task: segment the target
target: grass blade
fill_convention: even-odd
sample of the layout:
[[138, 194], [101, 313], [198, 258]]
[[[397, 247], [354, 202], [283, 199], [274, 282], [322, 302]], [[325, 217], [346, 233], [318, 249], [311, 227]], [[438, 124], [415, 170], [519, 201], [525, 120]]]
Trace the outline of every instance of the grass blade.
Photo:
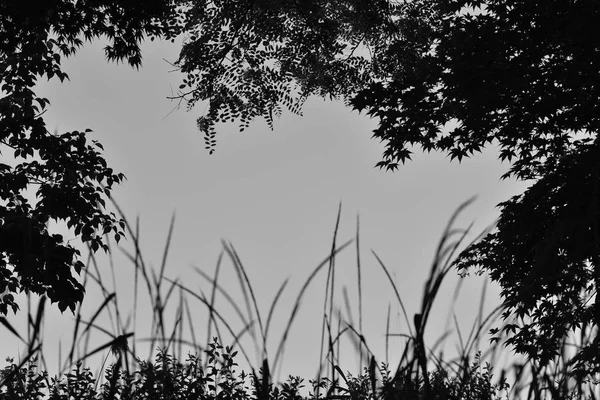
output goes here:
[[350, 239], [341, 246], [335, 250], [334, 254], [331, 254], [314, 269], [305, 282], [298, 295], [293, 307], [292, 312], [289, 319], [283, 335], [281, 340], [278, 346], [275, 358], [273, 365], [277, 368], [277, 363], [281, 354], [283, 350], [283, 347], [287, 339], [289, 332], [294, 321], [301, 303], [302, 298], [304, 294], [311, 282], [317, 274], [324, 266], [328, 264], [330, 258], [344, 249], [353, 242]]

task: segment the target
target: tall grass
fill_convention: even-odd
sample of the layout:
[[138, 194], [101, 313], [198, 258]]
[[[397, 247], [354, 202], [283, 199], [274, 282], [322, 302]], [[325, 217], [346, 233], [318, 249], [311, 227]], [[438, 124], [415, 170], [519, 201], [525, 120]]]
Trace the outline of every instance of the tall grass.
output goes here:
[[[273, 356], [269, 355], [267, 341], [275, 309], [289, 281], [284, 281], [277, 291], [266, 317], [260, 312], [249, 275], [232, 243], [223, 241], [213, 277], [196, 267], [196, 273], [210, 284], [210, 293], [203, 294], [166, 275], [167, 263], [175, 222], [174, 214], [167, 233], [161, 262], [157, 271], [149, 267], [141, 251], [139, 217], [133, 225], [115, 202], [115, 207], [126, 222], [126, 231], [133, 251], [112, 244], [108, 265], [100, 267], [91, 251], [82, 280], [87, 290], [93, 286], [102, 293], [102, 300], [87, 314], [83, 315], [83, 307], [78, 307], [73, 319], [71, 340], [68, 345], [59, 344], [59, 374], [67, 373], [80, 363], [84, 366], [94, 357], [103, 359], [98, 376], [112, 354], [119, 366], [129, 373], [136, 369], [139, 360], [153, 360], [153, 349], [160, 348], [159, 355], [170, 354], [181, 360], [185, 358], [184, 351], [199, 354], [208, 351], [222, 358], [211, 339], [226, 343], [225, 332], [233, 338], [228, 349], [237, 349], [250, 367], [252, 376], [261, 378], [254, 381], [256, 398], [262, 399], [269, 395], [273, 379], [281, 365], [289, 335], [294, 326], [306, 291], [322, 270], [326, 270], [325, 299], [321, 319], [321, 360], [313, 385], [313, 397], [360, 399], [364, 398], [399, 399], [490, 399], [494, 398], [527, 399], [596, 399], [599, 392], [593, 382], [581, 382], [573, 378], [568, 367], [569, 347], [586, 344], [590, 337], [582, 334], [577, 345], [565, 340], [563, 358], [543, 369], [537, 368], [535, 363], [513, 357], [511, 361], [500, 364], [501, 355], [507, 355], [500, 342], [492, 343], [483, 354], [479, 350], [482, 341], [487, 343], [486, 334], [491, 327], [500, 323], [501, 305], [488, 315], [483, 315], [483, 304], [487, 287], [482, 288], [479, 313], [466, 338], [454, 318], [460, 352], [457, 358], [445, 360], [435, 352], [449, 336], [447, 331], [431, 346], [426, 343], [425, 335], [434, 302], [445, 279], [452, 270], [452, 262], [458, 251], [469, 245], [464, 243], [471, 227], [461, 230], [454, 227], [457, 217], [474, 199], [461, 205], [450, 219], [441, 237], [423, 291], [420, 311], [411, 317], [386, 265], [375, 251], [371, 251], [374, 260], [387, 276], [391, 291], [403, 313], [408, 331], [400, 335], [407, 340], [398, 363], [390, 372], [388, 363], [390, 334], [389, 325], [389, 307], [385, 337], [385, 353], [384, 358], [374, 355], [363, 333], [363, 268], [358, 217], [355, 238], [338, 244], [341, 203], [338, 210], [329, 253], [311, 272], [298, 293]], [[22, 341], [26, 349], [17, 368], [24, 366], [35, 356], [44, 370], [49, 369], [45, 351], [49, 345], [43, 342], [43, 327], [47, 312], [45, 297], [37, 298], [27, 295], [26, 333], [17, 331], [15, 320], [24, 314], [0, 319], [7, 333]], [[358, 325], [354, 324], [347, 291], [343, 292], [348, 322], [342, 320], [340, 308], [335, 303], [336, 260], [340, 252], [349, 250], [352, 243], [355, 249], [358, 302]], [[124, 302], [116, 290], [116, 264], [112, 256], [116, 250], [124, 253], [133, 269], [133, 306], [130, 315], [123, 315]], [[232, 262], [244, 301], [244, 311], [218, 282], [225, 256]], [[340, 340], [347, 336], [354, 344], [364, 374], [355, 377], [345, 374], [341, 365]], [[236, 332], [216, 307], [217, 294], [221, 294], [233, 309], [243, 327]], [[141, 301], [150, 305], [151, 325], [147, 337], [143, 337], [136, 331]], [[209, 311], [204, 341], [193, 320], [192, 303], [200, 304]], [[254, 364], [240, 339], [249, 334], [260, 357]], [[109, 335], [110, 339], [92, 348], [90, 344], [97, 334]], [[145, 341], [151, 352], [143, 357], [138, 345]], [[112, 331], [99, 321], [106, 315], [113, 325]], [[4, 373], [0, 387], [12, 378]], [[201, 368], [206, 369], [211, 361], [207, 356]], [[460, 289], [458, 285], [453, 298], [453, 304]], [[46, 375], [47, 388], [52, 385]], [[114, 363], [110, 369], [114, 374]]]

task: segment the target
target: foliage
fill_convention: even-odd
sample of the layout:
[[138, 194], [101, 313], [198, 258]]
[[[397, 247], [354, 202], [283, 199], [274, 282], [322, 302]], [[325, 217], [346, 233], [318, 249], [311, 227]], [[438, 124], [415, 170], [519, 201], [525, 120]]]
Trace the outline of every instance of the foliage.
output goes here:
[[[177, 97], [192, 107], [199, 101], [209, 100], [208, 114], [197, 120], [210, 152], [215, 151], [215, 123], [239, 119], [242, 131], [257, 116], [265, 117], [270, 128], [283, 106], [299, 114], [304, 99], [313, 94], [338, 98], [380, 120], [374, 136], [387, 144], [379, 167], [395, 170], [411, 156], [411, 147], [446, 152], [459, 162], [497, 141], [501, 160], [515, 160], [505, 177], [537, 180], [527, 192], [501, 204], [502, 215], [496, 231], [462, 254], [455, 265], [464, 271], [477, 266], [502, 284], [506, 318], [516, 319], [501, 328], [517, 351], [527, 354], [544, 368], [556, 357], [570, 331], [595, 332], [600, 326], [600, 298], [590, 305], [600, 284], [599, 218], [600, 140], [598, 136], [598, 67], [600, 7], [593, 0], [530, 2], [508, 1], [422, 0], [400, 3], [384, 0], [321, 1], [226, 0], [133, 2], [124, 0], [92, 1], [55, 0], [33, 9], [25, 2], [0, 3], [0, 142], [13, 150], [17, 165], [0, 164], [0, 251], [0, 290], [5, 294], [0, 301], [0, 315], [19, 308], [12, 294], [21, 291], [45, 294], [64, 311], [82, 301], [84, 288], [72, 275], [71, 266], [78, 274], [85, 265], [76, 259], [80, 253], [46, 228], [50, 220], [63, 220], [94, 251], [108, 248], [101, 236], [112, 232], [117, 242], [123, 235], [124, 223], [103, 210], [105, 198], [124, 177], [108, 167], [98, 151], [100, 143], [88, 144], [84, 131], [50, 135], [42, 117], [50, 101], [36, 96], [33, 90], [38, 78], [69, 78], [60, 68], [61, 56], [70, 56], [87, 40], [107, 35], [111, 43], [105, 48], [108, 60], [127, 60], [131, 66], [141, 66], [140, 40], [146, 35], [171, 39], [183, 31], [188, 35], [177, 64], [186, 76]], [[599, 340], [595, 338], [579, 350], [570, 365], [581, 378], [600, 371]], [[417, 324], [415, 349], [421, 353], [424, 322]], [[37, 184], [37, 203], [31, 205], [23, 192]], [[436, 383], [419, 359], [427, 388]]]
[[[172, 38], [175, 33], [176, 15], [174, 5], [161, 0], [135, 2], [119, 0], [99, 1], [56, 0], [34, 7], [29, 2], [3, 1], [0, 5], [0, 143], [13, 152], [14, 163], [4, 154], [0, 169], [0, 290], [4, 295], [0, 302], [0, 315], [6, 315], [10, 306], [15, 313], [18, 308], [13, 293], [30, 291], [41, 295], [46, 294], [63, 311], [69, 307], [72, 311], [83, 298], [83, 286], [72, 276], [71, 267], [79, 274], [84, 265], [77, 258], [81, 254], [59, 235], [50, 233], [47, 228], [48, 222], [64, 220], [69, 228], [95, 251], [99, 248], [108, 249], [101, 236], [112, 231], [117, 242], [123, 235], [123, 222], [104, 210], [105, 198], [110, 196], [113, 185], [121, 182], [125, 176], [108, 167], [100, 152], [102, 145], [96, 141], [89, 142], [86, 138], [89, 129], [52, 135], [47, 129], [43, 116], [50, 103], [48, 99], [38, 97], [33, 90], [39, 78], [67, 80], [68, 76], [61, 68], [61, 56], [71, 56], [83, 43], [82, 37], [89, 41], [104, 35], [111, 41], [105, 49], [108, 60], [127, 60], [131, 66], [141, 66], [140, 42], [144, 35]], [[30, 203], [24, 192], [35, 187], [37, 202]]]
[[[545, 161], [551, 162], [564, 155], [571, 148], [591, 142], [590, 138], [573, 140], [574, 132], [593, 136], [598, 130], [598, 121], [597, 85], [592, 83], [598, 72], [599, 39], [592, 33], [600, 20], [600, 11], [595, 1], [578, 1], [573, 4], [559, 0], [546, 2], [544, 8], [535, 2], [501, 1], [458, 1], [436, 2], [420, 0], [414, 5], [422, 7], [422, 14], [415, 15], [422, 33], [405, 46], [412, 50], [399, 57], [404, 69], [385, 82], [375, 82], [350, 101], [356, 109], [363, 110], [380, 121], [374, 136], [388, 143], [381, 166], [392, 170], [411, 156], [408, 146], [420, 145], [425, 151], [436, 150], [447, 152], [451, 158], [460, 160], [479, 151], [496, 140], [500, 147], [500, 160], [516, 160], [507, 176], [514, 175], [522, 179], [533, 179], [542, 175]], [[476, 12], [466, 10], [470, 6], [482, 7]]]
[[[35, 359], [29, 362], [27, 367], [19, 368], [10, 359], [6, 360], [12, 364], [0, 371], [4, 384], [0, 393], [0, 399], [38, 400], [40, 396], [47, 395], [48, 400], [73, 399], [77, 400], [108, 399], [146, 399], [150, 400], [167, 399], [202, 399], [239, 400], [251, 398], [244, 389], [245, 373], [241, 371], [239, 379], [235, 378], [233, 367], [237, 365], [233, 360], [236, 354], [228, 347], [222, 352], [223, 347], [215, 339], [205, 352], [210, 363], [207, 369], [202, 368], [200, 358], [195, 355], [189, 355], [185, 366], [162, 350], [158, 352], [154, 363], [138, 360], [139, 370], [130, 374], [120, 368], [119, 363], [110, 365], [105, 372], [105, 380], [97, 391], [97, 382], [89, 368], [83, 368], [80, 361], [63, 379], [53, 378], [51, 385], [47, 384], [47, 372], [36, 373], [37, 364]], [[282, 385], [282, 392], [277, 388], [271, 390], [273, 399], [288, 400], [297, 400], [297, 391], [300, 381], [296, 378], [289, 377], [288, 383]]]
[[[206, 370], [201, 367], [200, 358], [189, 354], [186, 364], [182, 364], [162, 350], [157, 354], [155, 363], [138, 360], [140, 369], [130, 374], [113, 364], [106, 369], [104, 381], [98, 390], [96, 381], [89, 368], [83, 368], [80, 361], [63, 379], [53, 378], [51, 384], [47, 385], [47, 372], [36, 372], [37, 366], [35, 358], [25, 368], [19, 368], [8, 358], [9, 365], [0, 372], [3, 379], [9, 377], [0, 391], [0, 399], [38, 400], [45, 397], [49, 400], [140, 399], [154, 400], [163, 399], [180, 400], [189, 399], [252, 400], [303, 400], [298, 391], [302, 386], [302, 378], [290, 376], [280, 389], [269, 384], [269, 391], [261, 397], [260, 392], [261, 379], [254, 375], [252, 381], [252, 392], [248, 393], [244, 386], [246, 374], [242, 371], [239, 380], [233, 376], [235, 363], [233, 359], [237, 353], [228, 348], [221, 354], [222, 347], [215, 338], [206, 351], [210, 366]], [[499, 399], [508, 386], [491, 384], [491, 368], [487, 364], [482, 374], [478, 359], [463, 379], [449, 378], [447, 370], [439, 369], [431, 374], [431, 380], [434, 384], [432, 398], [462, 399], [469, 400]], [[373, 393], [370, 385], [361, 384], [367, 381], [368, 371], [357, 377], [349, 375], [347, 380], [348, 388], [341, 387], [325, 378], [319, 382], [310, 380], [315, 391], [309, 393], [308, 399], [330, 398], [329, 394], [324, 397], [315, 394], [317, 385], [323, 389], [336, 388], [350, 395], [340, 397], [350, 400], [384, 398], [396, 398], [400, 395], [412, 399], [423, 399], [423, 386], [418, 384], [408, 386], [391, 378], [390, 372], [385, 370], [381, 394]]]
[[[502, 213], [495, 231], [465, 251], [456, 262], [461, 270], [477, 265], [501, 285], [505, 304], [504, 318], [512, 321], [501, 329], [513, 335], [506, 341], [520, 352], [528, 355], [545, 365], [560, 354], [562, 338], [578, 328], [585, 334], [600, 326], [600, 311], [597, 300], [593, 301], [600, 283], [599, 269], [600, 239], [599, 201], [600, 153], [597, 145], [588, 145], [572, 151], [565, 156], [523, 194], [501, 203]], [[585, 375], [600, 372], [600, 360], [597, 354], [598, 344], [596, 340], [579, 350], [575, 371]]]
[[[406, 2], [366, 2], [357, 0], [346, 2], [310, 0], [302, 12], [296, 2], [273, 2], [266, 0], [241, 2], [215, 1], [204, 2], [187, 14], [187, 30], [192, 33], [184, 45], [178, 64], [188, 76], [181, 88], [191, 87], [180, 95], [191, 107], [199, 100], [209, 100], [209, 113], [199, 119], [199, 126], [207, 135], [207, 147], [212, 153], [215, 143], [214, 122], [240, 119], [242, 129], [256, 116], [263, 115], [272, 126], [272, 113], [279, 114], [281, 101], [296, 112], [307, 95], [342, 97], [351, 107], [379, 120], [373, 136], [386, 144], [379, 167], [392, 171], [411, 158], [414, 147], [443, 152], [459, 162], [492, 145], [498, 145], [501, 159], [512, 163], [504, 177], [536, 181], [527, 193], [500, 204], [502, 216], [496, 230], [458, 259], [456, 265], [463, 273], [476, 266], [502, 285], [506, 319], [512, 319], [502, 330], [512, 336], [507, 342], [544, 366], [557, 356], [562, 338], [575, 330], [594, 331], [600, 328], [600, 296], [594, 296], [600, 285], [600, 137], [600, 106], [599, 97], [600, 39], [596, 32], [600, 22], [600, 4], [592, 0], [571, 1], [421, 0]], [[590, 348], [581, 348], [573, 362], [581, 374], [600, 371], [600, 341], [595, 341]]]
[[[476, 1], [430, 2], [426, 0], [418, 2], [431, 12], [418, 18], [431, 28], [421, 37], [422, 50], [411, 54], [409, 66], [387, 82], [375, 83], [358, 94], [351, 102], [355, 108], [362, 109], [380, 121], [374, 136], [388, 143], [380, 166], [393, 169], [410, 157], [409, 146], [420, 145], [423, 150], [447, 152], [452, 160], [467, 157], [495, 142], [500, 147], [500, 160], [514, 161], [505, 176], [536, 181], [526, 193], [500, 204], [501, 216], [496, 231], [465, 251], [455, 264], [464, 273], [471, 267], [478, 267], [501, 285], [505, 308], [503, 317], [511, 321], [501, 329], [510, 336], [507, 343], [544, 367], [559, 355], [563, 338], [579, 328], [585, 333], [600, 329], [600, 297], [594, 295], [600, 286], [600, 156], [598, 82], [600, 39], [592, 33], [600, 21], [600, 6], [594, 1], [563, 2]], [[580, 378], [600, 371], [598, 339], [578, 351], [572, 362]]]
[[427, 398], [425, 394], [425, 386], [424, 381], [413, 375], [401, 376], [391, 374], [387, 365], [382, 364], [382, 378], [381, 387], [374, 392], [367, 368], [365, 368], [363, 375], [354, 377], [350, 374], [344, 378], [348, 388], [338, 388], [343, 392], [348, 393], [351, 400], [382, 399], [450, 399], [473, 400], [501, 400], [507, 393], [509, 386], [504, 380], [496, 384], [492, 383], [493, 375], [491, 366], [487, 363], [481, 368], [480, 354], [478, 353], [475, 359], [462, 376], [450, 374], [448, 370], [440, 366], [429, 374], [429, 382], [432, 384]]
[[200, 0], [187, 7], [184, 32], [187, 36], [176, 64], [186, 76], [175, 99], [186, 102], [190, 109], [199, 101], [208, 100], [208, 112], [197, 120], [198, 127], [205, 135], [206, 148], [212, 153], [216, 145], [215, 123], [239, 120], [241, 132], [257, 117], [264, 117], [269, 127], [273, 129], [273, 117], [281, 114], [284, 106], [293, 113], [299, 114], [306, 97], [315, 94], [332, 97], [345, 97], [362, 87], [376, 75], [374, 67], [363, 54], [363, 46], [382, 47], [385, 39], [384, 34], [392, 24], [391, 13], [395, 6], [387, 0], [336, 0], [332, 1], [314, 0], [299, 2], [292, 0], [228, 0], [222, 1]]
[[[437, 142], [433, 149], [448, 151], [452, 157], [470, 154], [496, 139], [500, 143], [500, 159], [516, 159], [506, 176], [537, 180], [525, 193], [500, 204], [501, 216], [496, 230], [462, 254], [456, 264], [463, 271], [476, 266], [500, 283], [506, 308], [504, 318], [513, 320], [502, 329], [511, 335], [507, 343], [545, 366], [560, 354], [562, 338], [579, 328], [585, 333], [600, 327], [600, 298], [594, 295], [600, 286], [600, 139], [598, 135], [598, 84], [592, 82], [600, 69], [596, 55], [600, 49], [600, 40], [590, 33], [600, 20], [600, 8], [597, 3], [586, 1], [571, 3], [553, 1], [540, 8], [532, 3], [508, 2], [484, 2], [486, 10], [479, 14], [455, 15], [441, 32], [436, 56], [424, 62], [439, 69], [434, 84], [425, 88], [427, 93], [422, 102], [406, 115], [411, 118], [419, 112], [429, 113], [442, 122], [458, 121], [457, 127]], [[576, 373], [581, 377], [600, 372], [599, 343], [597, 339], [580, 350], [573, 361]], [[443, 11], [449, 16], [459, 5]]]

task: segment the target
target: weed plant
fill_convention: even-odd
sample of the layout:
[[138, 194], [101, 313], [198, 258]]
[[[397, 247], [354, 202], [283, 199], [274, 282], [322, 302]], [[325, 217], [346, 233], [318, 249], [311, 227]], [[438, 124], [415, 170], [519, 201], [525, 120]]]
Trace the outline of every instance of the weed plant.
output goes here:
[[[505, 351], [499, 341], [492, 343], [483, 355], [476, 346], [493, 324], [500, 324], [501, 305], [486, 317], [480, 313], [466, 340], [459, 333], [461, 354], [449, 362], [435, 356], [435, 349], [447, 336], [442, 336], [431, 348], [425, 344], [425, 333], [434, 301], [445, 278], [452, 269], [452, 261], [470, 231], [453, 228], [457, 216], [473, 199], [460, 205], [450, 220], [442, 236], [424, 288], [421, 309], [410, 321], [399, 292], [387, 268], [376, 253], [371, 253], [387, 276], [409, 328], [399, 364], [391, 370], [372, 353], [362, 331], [362, 302], [360, 240], [358, 222], [355, 239], [337, 245], [341, 206], [338, 211], [330, 254], [312, 272], [300, 290], [272, 362], [267, 357], [266, 340], [275, 307], [287, 283], [280, 285], [264, 324], [248, 275], [233, 246], [223, 242], [223, 252], [232, 260], [247, 307], [248, 319], [218, 282], [222, 256], [218, 259], [214, 279], [200, 270], [196, 271], [211, 283], [210, 296], [195, 292], [178, 281], [165, 277], [166, 262], [174, 226], [173, 218], [167, 236], [163, 259], [158, 272], [147, 267], [140, 250], [139, 218], [133, 227], [115, 202], [116, 209], [126, 221], [127, 232], [134, 249], [133, 254], [120, 247], [134, 268], [134, 292], [133, 321], [137, 316], [139, 287], [145, 288], [151, 306], [152, 324], [149, 337], [150, 347], [160, 349], [153, 360], [139, 356], [136, 345], [142, 338], [126, 330], [117, 293], [109, 289], [92, 252], [82, 279], [87, 287], [94, 282], [105, 296], [90, 316], [85, 318], [79, 306], [74, 317], [72, 340], [59, 376], [49, 379], [42, 337], [46, 298], [40, 298], [34, 311], [34, 297], [27, 295], [27, 335], [22, 335], [8, 318], [0, 318], [6, 330], [23, 341], [28, 351], [15, 365], [14, 359], [7, 358], [8, 365], [0, 373], [0, 399], [36, 400], [42, 398], [68, 400], [91, 399], [148, 399], [299, 400], [306, 399], [393, 400], [595, 399], [599, 396], [596, 382], [575, 379], [569, 369], [569, 347], [585, 345], [590, 338], [582, 333], [577, 344], [564, 340], [564, 357], [544, 368], [538, 368], [534, 362], [518, 360], [498, 366], [499, 355]], [[302, 396], [299, 390], [305, 386], [303, 378], [290, 376], [285, 383], [273, 385], [273, 372], [277, 368], [305, 292], [322, 268], [327, 268], [326, 300], [323, 317], [321, 353], [326, 352], [315, 380], [309, 380], [309, 396]], [[336, 256], [353, 242], [355, 243], [358, 276], [359, 326], [348, 323], [334, 331], [333, 290]], [[255, 346], [262, 346], [262, 364], [236, 376], [235, 356], [242, 356], [252, 365], [245, 349], [239, 345], [241, 336], [252, 331], [256, 320], [261, 337], [255, 341]], [[339, 340], [345, 335], [353, 340], [364, 369], [362, 374], [354, 377], [339, 366]], [[207, 336], [213, 340], [202, 346], [191, 321], [190, 300], [200, 301], [208, 310]], [[215, 307], [216, 292], [221, 293], [234, 308], [245, 326], [237, 334]], [[96, 379], [86, 363], [93, 355], [107, 354]], [[112, 314], [117, 321], [117, 332], [110, 332], [97, 323], [102, 314]], [[89, 349], [90, 338], [94, 332], [109, 333], [112, 339], [93, 349]], [[175, 292], [180, 293], [172, 326], [168, 326], [168, 306]], [[223, 327], [234, 339], [231, 345], [223, 347]], [[184, 346], [192, 351], [184, 364], [180, 363]], [[110, 270], [114, 284], [116, 267], [110, 258]], [[190, 340], [183, 335], [185, 321], [190, 328]], [[110, 353], [117, 360], [104, 368]], [[386, 354], [391, 333], [386, 328]], [[498, 377], [493, 377], [493, 366], [501, 371]], [[38, 359], [44, 371], [38, 373]]]

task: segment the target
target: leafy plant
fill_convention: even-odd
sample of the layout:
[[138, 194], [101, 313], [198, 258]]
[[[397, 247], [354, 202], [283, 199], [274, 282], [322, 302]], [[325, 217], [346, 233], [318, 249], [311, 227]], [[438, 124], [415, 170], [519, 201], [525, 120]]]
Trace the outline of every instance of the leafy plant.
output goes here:
[[[290, 376], [280, 391], [269, 383], [267, 392], [262, 393], [260, 378], [253, 376], [252, 382], [253, 390], [249, 394], [243, 387], [246, 375], [242, 372], [238, 381], [233, 375], [234, 358], [237, 353], [228, 348], [221, 354], [223, 348], [215, 338], [206, 351], [210, 366], [206, 369], [201, 368], [199, 357], [190, 355], [185, 366], [162, 351], [158, 351], [155, 364], [138, 360], [140, 369], [131, 374], [119, 369], [118, 365], [110, 365], [105, 374], [106, 380], [96, 392], [94, 379], [88, 367], [82, 370], [80, 361], [63, 379], [53, 378], [48, 393], [48, 400], [90, 400], [98, 398], [107, 399], [145, 399], [149, 400], [164, 399], [176, 400], [200, 399], [244, 400], [249, 399], [298, 400], [303, 399], [297, 393], [303, 379]], [[498, 394], [507, 388], [505, 384], [493, 386], [490, 382], [491, 372], [488, 364], [483, 374], [479, 372], [479, 359], [476, 359], [466, 380], [448, 379], [447, 371], [440, 369], [431, 373], [430, 379], [433, 384], [432, 398], [464, 399], [468, 400], [499, 399]], [[27, 368], [18, 368], [14, 363], [1, 370], [2, 377], [10, 376], [0, 394], [0, 399], [37, 400], [44, 395], [46, 372], [35, 373], [36, 361], [32, 359]], [[337, 389], [348, 392], [351, 400], [380, 398], [366, 383], [369, 371], [365, 370], [365, 374], [357, 377], [347, 376], [348, 389], [338, 386]], [[423, 386], [410, 386], [415, 392], [406, 392], [405, 384], [390, 380], [389, 370], [384, 375], [381, 397], [402, 395], [412, 399], [423, 399]], [[318, 386], [323, 389], [334, 386], [325, 378], [318, 382], [312, 381], [314, 389]], [[316, 392], [309, 393], [308, 399], [322, 399]]]

